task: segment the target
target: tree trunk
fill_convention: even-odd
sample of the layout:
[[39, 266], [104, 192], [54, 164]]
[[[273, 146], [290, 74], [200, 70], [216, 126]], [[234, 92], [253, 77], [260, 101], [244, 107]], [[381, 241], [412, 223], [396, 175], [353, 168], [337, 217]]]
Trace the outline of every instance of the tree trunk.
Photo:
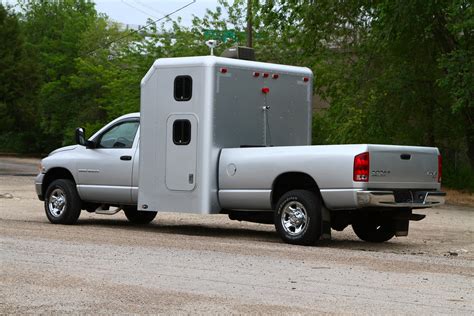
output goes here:
[[471, 168], [474, 170], [474, 109], [469, 107], [466, 107], [464, 111], [465, 112], [466, 122], [466, 136], [468, 152], [467, 152]]
[[247, 43], [247, 47], [252, 47], [253, 45], [253, 28], [252, 24], [253, 20], [252, 9], [252, 0], [247, 0]]

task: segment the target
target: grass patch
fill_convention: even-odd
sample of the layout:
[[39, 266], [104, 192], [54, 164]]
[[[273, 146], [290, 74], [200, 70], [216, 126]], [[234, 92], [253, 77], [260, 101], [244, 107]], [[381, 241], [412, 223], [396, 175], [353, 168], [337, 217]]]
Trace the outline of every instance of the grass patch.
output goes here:
[[474, 193], [470, 192], [452, 189], [443, 187], [442, 190], [443, 191], [447, 193], [446, 199], [446, 203], [449, 204], [468, 206], [474, 207]]

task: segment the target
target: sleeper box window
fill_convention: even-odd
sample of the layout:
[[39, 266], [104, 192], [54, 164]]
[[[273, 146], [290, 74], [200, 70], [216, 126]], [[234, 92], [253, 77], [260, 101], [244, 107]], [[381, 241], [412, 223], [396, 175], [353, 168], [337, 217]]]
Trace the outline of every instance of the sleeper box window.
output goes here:
[[188, 120], [184, 119], [180, 119], [173, 122], [173, 141], [175, 145], [187, 145], [190, 143], [191, 139], [191, 122]]
[[192, 95], [192, 79], [191, 77], [186, 75], [187, 76], [177, 76], [174, 81], [174, 97], [176, 101], [188, 101], [191, 99]]

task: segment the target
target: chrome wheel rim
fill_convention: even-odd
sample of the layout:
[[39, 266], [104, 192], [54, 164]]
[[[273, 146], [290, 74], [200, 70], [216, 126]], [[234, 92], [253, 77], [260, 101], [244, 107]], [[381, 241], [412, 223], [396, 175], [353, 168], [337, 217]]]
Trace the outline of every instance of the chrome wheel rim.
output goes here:
[[303, 234], [306, 230], [308, 226], [309, 222], [309, 218], [306, 210], [304, 206], [299, 202], [295, 201], [291, 201], [285, 205], [281, 213], [281, 223], [283, 228], [288, 235], [293, 236], [297, 236]]
[[49, 213], [54, 217], [59, 217], [65, 211], [67, 204], [66, 196], [63, 190], [59, 188], [55, 188], [51, 193], [49, 197], [48, 208]]

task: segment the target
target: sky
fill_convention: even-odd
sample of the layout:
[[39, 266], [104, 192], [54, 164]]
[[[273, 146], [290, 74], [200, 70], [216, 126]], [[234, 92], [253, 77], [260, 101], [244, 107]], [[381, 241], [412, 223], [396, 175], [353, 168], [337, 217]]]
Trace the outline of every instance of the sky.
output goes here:
[[[193, 1], [191, 0], [133, 0], [95, 0], [97, 11], [105, 13], [113, 20], [127, 24], [132, 24], [145, 25], [148, 18], [155, 20]], [[192, 15], [203, 16], [207, 7], [213, 9], [217, 6], [217, 0], [196, 0], [194, 3], [172, 16], [174, 18], [181, 16], [183, 25], [187, 26], [191, 25]]]
[[[148, 18], [155, 20], [193, 1], [191, 0], [105, 0], [92, 0], [95, 2], [97, 11], [107, 14], [113, 20], [126, 24], [145, 25]], [[206, 8], [214, 9], [217, 5], [217, 0], [196, 0], [194, 3], [182, 10], [171, 16], [174, 18], [181, 17], [183, 26], [190, 26], [193, 14], [201, 17], [205, 14]], [[16, 5], [16, 0], [0, 0], [1, 3], [7, 3], [12, 5]]]

